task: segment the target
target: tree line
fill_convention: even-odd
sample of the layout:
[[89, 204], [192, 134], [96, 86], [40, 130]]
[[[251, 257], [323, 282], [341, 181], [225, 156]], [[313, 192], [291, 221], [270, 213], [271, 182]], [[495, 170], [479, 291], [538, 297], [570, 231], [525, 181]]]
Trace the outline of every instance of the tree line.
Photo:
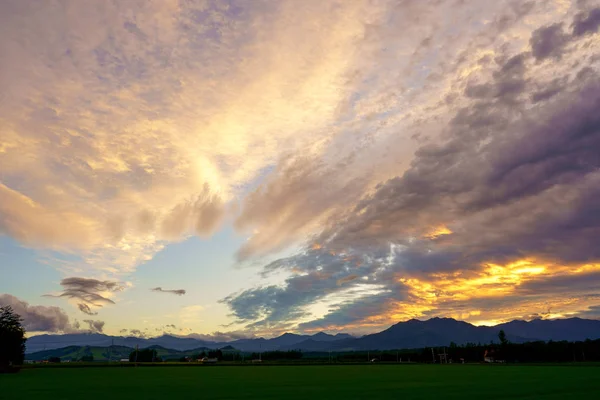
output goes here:
[[[451, 362], [455, 363], [466, 362], [483, 362], [486, 358], [490, 362], [525, 363], [572, 362], [600, 361], [600, 339], [573, 342], [565, 341], [535, 341], [523, 343], [510, 343], [502, 330], [499, 335], [499, 341], [486, 344], [480, 343], [467, 343], [463, 345], [452, 343], [445, 347], [429, 347], [414, 349], [362, 352], [345, 352], [334, 354], [333, 360], [339, 362], [352, 362], [376, 360], [386, 362], [394, 362], [398, 361], [407, 362], [430, 363]], [[326, 354], [315, 355], [313, 357], [325, 359]]]
[[270, 361], [283, 360], [297, 360], [303, 358], [303, 353], [299, 350], [290, 350], [288, 351], [268, 351], [260, 353], [255, 352], [251, 354], [251, 359], [258, 359]]

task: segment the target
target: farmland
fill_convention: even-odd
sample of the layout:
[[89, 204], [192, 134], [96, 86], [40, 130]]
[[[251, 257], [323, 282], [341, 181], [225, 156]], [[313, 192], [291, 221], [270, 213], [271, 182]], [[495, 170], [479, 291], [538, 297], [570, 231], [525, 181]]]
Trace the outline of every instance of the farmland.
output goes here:
[[515, 398], [534, 399], [590, 398], [600, 391], [600, 382], [597, 377], [600, 370], [598, 366], [547, 365], [541, 366], [473, 365], [324, 365], [320, 366], [246, 366], [185, 368], [180, 367], [94, 368], [46, 368], [24, 369], [19, 374], [0, 375], [0, 399], [15, 400], [36, 398], [69, 399], [119, 399], [123, 398], [162, 399], [166, 398], [243, 399], [325, 399], [334, 398], [355, 399], [388, 399], [392, 398], [417, 399], [441, 398], [450, 399], [480, 398], [493, 399]]

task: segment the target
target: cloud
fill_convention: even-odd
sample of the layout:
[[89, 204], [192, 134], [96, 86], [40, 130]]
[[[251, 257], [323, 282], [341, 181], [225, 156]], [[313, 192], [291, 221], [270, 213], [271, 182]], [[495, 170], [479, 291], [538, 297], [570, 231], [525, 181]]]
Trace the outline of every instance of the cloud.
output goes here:
[[[445, 70], [453, 75], [452, 102], [441, 102], [427, 111], [430, 115], [442, 114], [444, 122], [420, 142], [408, 167], [380, 182], [355, 202], [327, 212], [336, 216], [322, 223], [319, 232], [308, 237], [303, 252], [265, 265], [262, 274], [266, 276], [275, 271], [290, 274], [283, 284], [258, 287], [235, 293], [223, 299], [236, 319], [251, 329], [275, 327], [290, 323], [298, 329], [369, 330], [411, 317], [445, 315], [474, 322], [497, 321], [544, 313], [551, 307], [553, 317], [575, 315], [598, 303], [593, 293], [598, 281], [600, 253], [592, 238], [600, 234], [596, 197], [600, 194], [600, 160], [595, 149], [600, 148], [600, 120], [595, 110], [600, 104], [600, 83], [585, 49], [587, 38], [568, 38], [560, 22], [542, 20], [528, 33], [533, 53], [509, 50], [502, 38], [482, 52], [494, 55], [486, 59], [474, 57], [473, 63]], [[374, 293], [327, 304], [325, 311], [318, 307], [324, 300], [365, 284], [379, 288]], [[432, 236], [443, 225], [445, 234]], [[545, 94], [539, 88], [550, 88]]]
[[63, 288], [62, 293], [55, 295], [45, 295], [51, 297], [58, 297], [72, 299], [76, 300], [79, 310], [88, 315], [93, 315], [98, 314], [91, 311], [91, 306], [100, 308], [107, 304], [115, 304], [115, 302], [109, 297], [117, 292], [122, 291], [125, 287], [122, 283], [115, 281], [104, 281], [88, 278], [72, 277], [62, 279], [60, 283]]
[[141, 338], [147, 338], [149, 337], [147, 333], [141, 330], [137, 329], [129, 329], [129, 336]]
[[23, 320], [23, 325], [26, 331], [31, 332], [63, 332], [68, 333], [77, 328], [72, 325], [68, 316], [61, 308], [53, 306], [34, 306], [9, 294], [0, 294], [0, 306], [11, 306], [15, 312], [21, 316]]
[[540, 28], [533, 32], [530, 41], [533, 56], [538, 60], [542, 60], [549, 57], [556, 57], [560, 58], [562, 49], [566, 44], [568, 40], [568, 36], [563, 31], [563, 23], [557, 23], [549, 26]]
[[384, 17], [387, 6], [359, 0], [339, 7], [314, 1], [255, 5], [198, 2], [122, 3], [101, 3], [92, 9], [76, 0], [65, 1], [58, 6], [9, 0], [0, 6], [1, 43], [4, 74], [0, 84], [12, 101], [0, 110], [0, 164], [4, 175], [0, 187], [0, 232], [32, 247], [53, 250], [79, 257], [70, 270], [90, 270], [119, 275], [129, 273], [169, 243], [194, 235], [209, 236], [218, 229], [232, 205], [281, 158], [290, 153], [312, 155], [336, 133], [329, 127], [336, 122], [338, 106], [352, 95], [349, 80], [363, 60], [359, 50], [371, 48], [364, 33]]
[[[227, 221], [249, 238], [237, 253], [238, 261], [255, 261], [295, 246], [296, 254], [267, 264], [262, 270], [263, 286], [247, 287], [223, 299], [235, 320], [257, 330], [378, 325], [402, 318], [460, 310], [465, 319], [501, 318], [548, 309], [544, 302], [554, 301], [552, 309], [570, 313], [593, 306], [576, 279], [551, 299], [524, 291], [527, 285], [580, 274], [584, 264], [597, 265], [598, 207], [598, 117], [599, 86], [595, 47], [598, 9], [573, 7], [562, 1], [439, 2], [433, 1], [370, 2], [360, 0], [338, 4], [316, 1], [243, 4], [213, 2], [103, 3], [93, 8], [74, 0], [55, 5], [9, 0], [0, 5], [0, 47], [3, 57], [2, 94], [11, 99], [0, 110], [0, 170], [0, 232], [27, 246], [58, 251], [55, 264], [71, 275], [91, 271], [112, 280], [68, 278], [60, 297], [72, 299], [84, 313], [110, 303], [123, 285], [118, 281], [170, 243], [195, 235], [209, 237]], [[182, 310], [181, 321], [198, 322], [203, 307], [191, 306]], [[274, 273], [283, 274], [283, 282], [274, 283]], [[519, 286], [528, 298], [518, 300]]]
[[600, 319], [600, 305], [594, 305], [596, 306], [591, 306], [586, 310], [580, 313], [579, 316], [583, 318]]
[[105, 323], [104, 321], [94, 320], [83, 320], [85, 321], [82, 321], [87, 323], [89, 327], [89, 330], [94, 333], [102, 333]]
[[90, 307], [86, 304], [82, 303], [78, 303], [77, 305], [80, 311], [81, 311], [86, 314], [91, 315], [97, 315], [97, 312], [93, 312]]
[[247, 332], [241, 331], [232, 331], [224, 332], [216, 331], [209, 334], [200, 334], [194, 333], [183, 336], [182, 337], [198, 339], [199, 340], [214, 342], [229, 342], [237, 340], [246, 339], [251, 339], [256, 337]]
[[161, 287], [151, 288], [150, 290], [155, 292], [172, 293], [179, 296], [184, 295], [186, 294], [186, 290], [182, 289], [177, 289], [173, 290], [173, 289], [170, 290], [166, 289], [162, 289]]
[[594, 8], [587, 13], [581, 12], [576, 15], [572, 24], [573, 31], [573, 35], [577, 36], [581, 36], [590, 33], [596, 33], [600, 25], [600, 8]]

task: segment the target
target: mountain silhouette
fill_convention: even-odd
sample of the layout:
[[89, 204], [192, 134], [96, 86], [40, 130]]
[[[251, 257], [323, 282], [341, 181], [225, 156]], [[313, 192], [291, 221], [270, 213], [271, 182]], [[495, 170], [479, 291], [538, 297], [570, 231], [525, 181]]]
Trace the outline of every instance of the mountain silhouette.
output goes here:
[[453, 342], [457, 344], [498, 342], [498, 332], [504, 329], [508, 340], [517, 343], [539, 340], [564, 340], [573, 341], [600, 338], [600, 321], [577, 318], [523, 321], [517, 320], [493, 326], [477, 326], [450, 318], [433, 318], [425, 321], [413, 319], [395, 324], [380, 332], [357, 338], [347, 334], [339, 334], [333, 335], [322, 332], [311, 335], [302, 335], [289, 333], [270, 339], [261, 338], [243, 339], [227, 342], [216, 342], [187, 337], [168, 335], [152, 338], [126, 337], [87, 333], [58, 335], [40, 335], [29, 338], [27, 342], [27, 353], [73, 346], [108, 346], [112, 345], [142, 348], [156, 346], [182, 351], [198, 348], [221, 348], [229, 345], [243, 351], [301, 350], [308, 351], [378, 350], [401, 349], [446, 346]]

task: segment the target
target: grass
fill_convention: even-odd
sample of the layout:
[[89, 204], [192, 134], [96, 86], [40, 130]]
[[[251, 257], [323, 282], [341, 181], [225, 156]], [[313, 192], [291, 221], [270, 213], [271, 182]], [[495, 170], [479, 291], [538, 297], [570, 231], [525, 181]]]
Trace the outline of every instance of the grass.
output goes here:
[[13, 400], [40, 398], [53, 399], [146, 399], [185, 398], [220, 399], [330, 399], [334, 398], [353, 399], [476, 399], [567, 399], [594, 398], [600, 391], [599, 366], [521, 366], [499, 365], [348, 365], [344, 366], [273, 366], [181, 368], [175, 367], [99, 368], [50, 368], [24, 369], [19, 374], [0, 375], [0, 399]]

